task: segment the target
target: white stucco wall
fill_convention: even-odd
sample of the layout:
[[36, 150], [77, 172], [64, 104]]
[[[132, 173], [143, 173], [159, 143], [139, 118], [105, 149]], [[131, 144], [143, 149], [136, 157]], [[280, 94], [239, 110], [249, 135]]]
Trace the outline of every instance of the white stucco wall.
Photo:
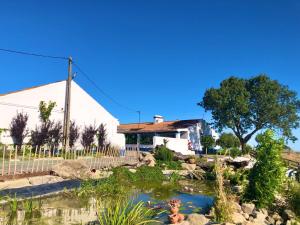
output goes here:
[[182, 153], [184, 155], [193, 155], [196, 153], [193, 151], [188, 150], [188, 139], [171, 138], [165, 137], [154, 136], [153, 139], [153, 147], [164, 144], [164, 140], [167, 140], [167, 145], [166, 143], [167, 148], [168, 148], [176, 152]]
[[[66, 82], [62, 80], [61, 82], [57, 82], [35, 88], [0, 96], [0, 128], [9, 128], [10, 122], [17, 112], [25, 112], [29, 115], [28, 126], [29, 129], [34, 129], [37, 124], [39, 124], [39, 117], [38, 106], [41, 100], [47, 102], [53, 101], [57, 104], [52, 113], [51, 119], [57, 121], [63, 121], [63, 112], [65, 101], [65, 88]], [[107, 132], [108, 134], [107, 139], [111, 144], [122, 147], [125, 147], [125, 138], [123, 134], [117, 134], [117, 126], [119, 125], [119, 121], [115, 118], [94, 99], [77, 84], [76, 82], [72, 81], [71, 90], [71, 112], [70, 114], [71, 120], [75, 120], [81, 131], [85, 125], [94, 124], [98, 126], [103, 122], [106, 126]], [[12, 139], [9, 136], [9, 132], [5, 132], [1, 137], [1, 141], [7, 144], [12, 143]], [[76, 146], [79, 147], [79, 141]]]

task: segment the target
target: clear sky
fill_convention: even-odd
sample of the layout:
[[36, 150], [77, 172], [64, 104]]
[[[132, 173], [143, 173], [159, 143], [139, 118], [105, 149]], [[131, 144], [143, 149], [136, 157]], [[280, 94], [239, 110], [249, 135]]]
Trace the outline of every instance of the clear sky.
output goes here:
[[[231, 0], [165, 0], [107, 1], [101, 0], [71, 1], [32, 1], [0, 1], [0, 48], [15, 49], [52, 55], [71, 56], [100, 87], [120, 103], [135, 110], [142, 110], [142, 121], [151, 121], [154, 114], [164, 115], [165, 120], [199, 118], [211, 119], [209, 114], [195, 104], [201, 100], [205, 90], [210, 87], [217, 87], [221, 81], [231, 75], [246, 77], [264, 73], [286, 85], [300, 94], [300, 0], [253, 0], [249, 1]], [[65, 79], [67, 75], [67, 64], [60, 60], [52, 60], [11, 54], [0, 52], [0, 93]], [[115, 104], [95, 89], [82, 74], [78, 73], [76, 81], [123, 123], [138, 121], [137, 114]], [[300, 141], [291, 145], [300, 151]], [[300, 131], [296, 130], [296, 135], [300, 140]]]

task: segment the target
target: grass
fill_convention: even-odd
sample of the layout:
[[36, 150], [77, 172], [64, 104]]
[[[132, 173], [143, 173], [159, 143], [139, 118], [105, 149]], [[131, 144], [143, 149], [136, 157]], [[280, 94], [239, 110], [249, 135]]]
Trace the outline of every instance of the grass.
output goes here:
[[100, 225], [146, 225], [151, 223], [158, 222], [158, 221], [152, 219], [155, 214], [153, 210], [145, 207], [143, 202], [133, 203], [132, 201], [126, 203], [123, 201], [116, 201], [109, 204], [105, 206], [105, 209], [102, 209], [101, 204], [97, 203], [97, 214]]

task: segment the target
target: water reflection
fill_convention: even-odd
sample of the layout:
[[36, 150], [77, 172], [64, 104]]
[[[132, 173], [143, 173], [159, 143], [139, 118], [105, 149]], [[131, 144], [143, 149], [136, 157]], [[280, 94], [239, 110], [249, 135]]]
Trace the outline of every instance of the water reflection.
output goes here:
[[[0, 215], [0, 225], [5, 225], [9, 224], [16, 225], [88, 225], [96, 224], [97, 218], [97, 202], [95, 198], [78, 199], [73, 197], [70, 195], [58, 195], [60, 196], [51, 197], [43, 199], [41, 207], [30, 216], [26, 215], [26, 211], [23, 209], [17, 211], [15, 215], [10, 215], [9, 210], [9, 206], [3, 206]], [[149, 202], [153, 208], [153, 206], [159, 206], [164, 207], [167, 200], [177, 198], [181, 200], [183, 204], [182, 213], [203, 212], [213, 204], [212, 189], [210, 184], [199, 182], [188, 183], [177, 185], [172, 185], [165, 183], [153, 186], [141, 186], [133, 190], [131, 196], [136, 201], [140, 201]], [[194, 191], [193, 193], [187, 193], [181, 192], [185, 186], [193, 187]], [[162, 213], [159, 218], [162, 222], [166, 222], [167, 215]], [[114, 201], [110, 199], [106, 201]]]

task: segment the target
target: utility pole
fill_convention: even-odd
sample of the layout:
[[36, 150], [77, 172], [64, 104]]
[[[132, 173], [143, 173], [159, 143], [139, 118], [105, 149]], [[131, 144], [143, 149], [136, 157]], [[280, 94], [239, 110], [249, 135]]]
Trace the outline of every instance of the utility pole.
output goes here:
[[68, 77], [66, 81], [66, 90], [65, 99], [64, 118], [63, 134], [64, 138], [64, 148], [66, 152], [69, 151], [69, 143], [70, 125], [70, 112], [71, 94], [71, 90], [72, 72], [72, 57], [69, 57], [68, 62]]

